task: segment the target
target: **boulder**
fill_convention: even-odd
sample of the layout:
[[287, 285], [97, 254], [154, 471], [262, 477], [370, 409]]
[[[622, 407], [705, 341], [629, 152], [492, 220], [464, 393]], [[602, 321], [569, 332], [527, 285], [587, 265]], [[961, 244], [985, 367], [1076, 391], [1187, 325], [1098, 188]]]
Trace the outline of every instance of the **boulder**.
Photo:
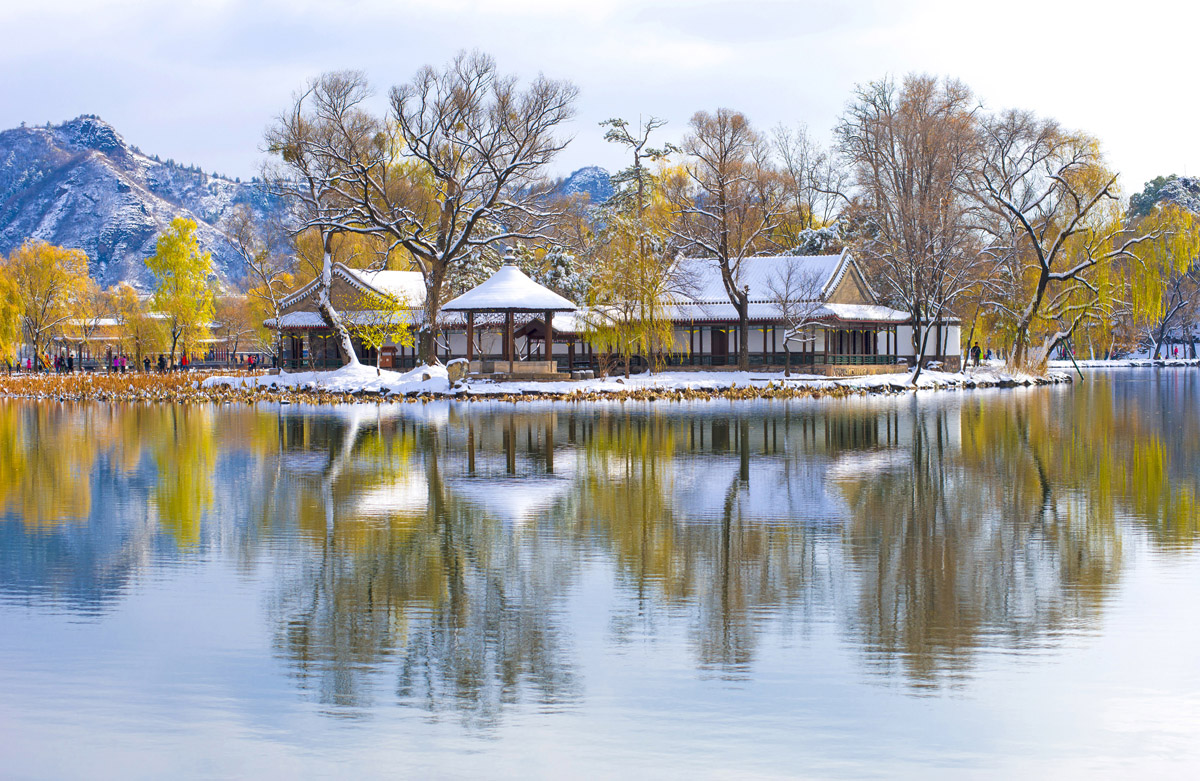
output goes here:
[[468, 372], [469, 367], [468, 360], [461, 358], [451, 360], [446, 366], [449, 381], [452, 385], [463, 379]]

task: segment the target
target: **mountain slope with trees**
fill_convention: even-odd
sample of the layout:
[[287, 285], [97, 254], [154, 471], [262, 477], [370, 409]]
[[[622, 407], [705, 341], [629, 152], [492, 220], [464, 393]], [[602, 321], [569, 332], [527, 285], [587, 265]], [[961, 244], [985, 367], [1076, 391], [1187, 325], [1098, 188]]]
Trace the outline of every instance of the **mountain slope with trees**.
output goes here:
[[223, 278], [239, 278], [244, 272], [235, 248], [219, 226], [230, 209], [244, 202], [261, 218], [273, 202], [259, 183], [245, 183], [145, 154], [125, 141], [108, 123], [93, 115], [84, 115], [57, 125], [25, 126], [0, 132], [0, 253], [10, 253], [30, 237], [87, 253], [91, 275], [105, 287], [125, 281], [144, 291], [152, 282], [144, 262], [154, 251], [156, 237], [178, 216], [197, 221], [200, 246], [212, 254], [216, 274]]

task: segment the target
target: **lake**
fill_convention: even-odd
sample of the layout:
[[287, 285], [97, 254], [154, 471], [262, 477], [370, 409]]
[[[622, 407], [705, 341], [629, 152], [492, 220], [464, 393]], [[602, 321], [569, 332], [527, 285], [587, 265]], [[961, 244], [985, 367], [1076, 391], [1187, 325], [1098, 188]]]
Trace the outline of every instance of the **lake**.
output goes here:
[[817, 400], [510, 404], [442, 402], [333, 407], [70, 404], [0, 401], [0, 775], [8, 778], [317, 777], [764, 777], [1189, 775], [1200, 761], [1200, 505], [1200, 371], [1151, 369], [1092, 373], [1074, 386]]

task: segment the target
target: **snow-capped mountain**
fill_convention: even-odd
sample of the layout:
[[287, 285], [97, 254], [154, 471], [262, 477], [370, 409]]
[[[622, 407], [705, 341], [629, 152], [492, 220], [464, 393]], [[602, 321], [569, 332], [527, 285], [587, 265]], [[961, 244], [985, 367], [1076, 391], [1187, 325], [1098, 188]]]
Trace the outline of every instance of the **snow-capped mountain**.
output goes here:
[[567, 196], [582, 194], [588, 195], [592, 204], [597, 206], [602, 204], [612, 196], [614, 191], [608, 170], [597, 166], [588, 166], [577, 170], [555, 185], [556, 193]]
[[248, 203], [261, 216], [272, 201], [259, 185], [232, 180], [141, 153], [98, 116], [84, 115], [58, 125], [22, 127], [0, 132], [0, 253], [7, 253], [30, 237], [87, 252], [92, 274], [104, 287], [124, 280], [144, 289], [150, 286], [150, 277], [143, 260], [153, 253], [157, 235], [178, 215], [189, 216], [198, 223], [201, 245], [212, 254], [215, 270], [222, 279], [242, 277], [236, 253], [219, 227], [222, 219], [235, 204]]

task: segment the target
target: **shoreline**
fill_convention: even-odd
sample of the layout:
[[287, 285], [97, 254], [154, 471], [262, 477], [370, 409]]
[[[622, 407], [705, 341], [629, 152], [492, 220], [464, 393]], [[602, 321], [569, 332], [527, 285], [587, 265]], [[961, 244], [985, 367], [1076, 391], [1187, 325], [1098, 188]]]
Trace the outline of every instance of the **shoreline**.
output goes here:
[[918, 387], [911, 386], [908, 373], [829, 378], [810, 375], [785, 376], [763, 372], [669, 372], [585, 381], [537, 382], [470, 380], [450, 384], [444, 367], [422, 367], [403, 374], [384, 370], [379, 376], [373, 367], [345, 367], [331, 372], [301, 372], [281, 375], [198, 372], [163, 374], [36, 374], [0, 375], [0, 399], [64, 402], [145, 402], [179, 404], [271, 403], [286, 404], [381, 404], [438, 400], [507, 402], [676, 401], [719, 399], [741, 400], [843, 398], [852, 396], [897, 395], [922, 391], [958, 391], [1070, 384], [1074, 377], [1056, 369], [1043, 376], [1011, 375], [986, 367], [964, 373], [922, 372]]

